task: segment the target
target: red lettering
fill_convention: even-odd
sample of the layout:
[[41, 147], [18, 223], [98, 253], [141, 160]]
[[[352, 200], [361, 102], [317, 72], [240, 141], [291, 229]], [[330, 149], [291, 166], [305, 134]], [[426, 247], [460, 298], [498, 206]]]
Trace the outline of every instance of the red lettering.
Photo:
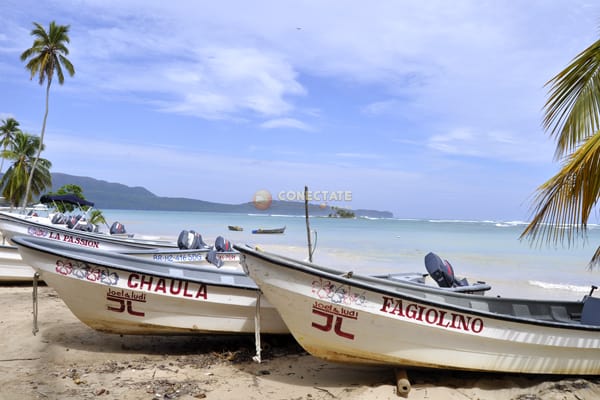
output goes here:
[[430, 324], [435, 324], [437, 321], [438, 317], [438, 313], [436, 309], [431, 309], [433, 308], [429, 309], [428, 309], [425, 314], [425, 321]]
[[417, 311], [418, 313], [418, 305], [413, 303], [405, 307], [405, 311], [406, 317], [412, 319], [416, 319]]
[[325, 332], [330, 331], [333, 324], [333, 315], [313, 308], [312, 313], [320, 316], [325, 317], [325, 324], [320, 324], [313, 322], [312, 323], [312, 327], [316, 328]]
[[136, 282], [133, 282], [134, 278], [135, 280], [139, 280], [139, 275], [134, 273], [133, 273], [129, 275], [128, 282], [128, 287], [133, 288], [138, 288], [139, 286], [140, 285]]
[[[178, 280], [171, 280], [170, 289], [170, 293], [174, 295], [178, 295], [181, 290], [181, 286], [182, 282]], [[174, 287], [174, 284], [177, 283], [177, 288]]]
[[193, 294], [188, 292], [188, 281], [184, 282], [184, 291], [183, 296], [186, 297], [194, 297]]
[[162, 278], [161, 277], [158, 281], [154, 290], [156, 292], [161, 291], [166, 294], [166, 287], [165, 280]]
[[440, 311], [439, 319], [437, 325], [442, 327], [446, 328], [449, 326], [449, 322], [445, 321], [445, 317], [446, 313], [445, 311]]
[[475, 333], [480, 333], [483, 329], [484, 324], [482, 319], [478, 318], [476, 318], [472, 320], [471, 325], [471, 331], [473, 331]]
[[199, 288], [196, 295], [196, 298], [201, 297], [206, 300], [207, 298], [207, 288], [205, 284], [202, 284]]
[[[388, 312], [387, 310], [388, 308], [391, 304], [393, 299], [389, 297], [385, 296], [383, 296], [383, 303], [381, 308], [380, 311], [384, 312]], [[393, 315], [393, 312], [392, 313]]]
[[476, 333], [481, 333], [484, 328], [484, 321], [480, 318], [474, 318], [471, 316], [455, 313], [451, 313], [411, 302], [405, 306], [400, 299], [396, 299], [382, 295], [383, 299], [382, 305], [379, 311], [405, 318], [411, 319], [417, 321], [424, 322], [430, 325], [435, 325], [444, 328], [448, 328], [466, 331], [470, 331]]
[[143, 289], [145, 284], [146, 286], [147, 284], [147, 290], [150, 291], [151, 291], [152, 287], [152, 282], [153, 280], [151, 276], [147, 281], [146, 279], [148, 278], [144, 275], [142, 275], [140, 285], [140, 289]]

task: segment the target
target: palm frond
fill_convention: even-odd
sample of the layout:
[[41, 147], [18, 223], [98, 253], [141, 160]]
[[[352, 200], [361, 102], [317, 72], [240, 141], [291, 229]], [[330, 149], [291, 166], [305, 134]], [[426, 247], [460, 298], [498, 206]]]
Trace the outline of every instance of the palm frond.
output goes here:
[[532, 220], [521, 235], [521, 239], [527, 238], [532, 242], [565, 243], [571, 246], [577, 238], [585, 236], [589, 217], [600, 195], [600, 132], [596, 132], [593, 136], [589, 137], [578, 149], [569, 156], [560, 171], [537, 189], [537, 194], [535, 195]]
[[584, 141], [600, 129], [600, 39], [575, 57], [571, 64], [549, 81], [546, 85], [551, 85], [550, 95], [545, 105], [544, 127], [556, 138], [557, 146], [555, 155], [557, 159], [573, 151]]

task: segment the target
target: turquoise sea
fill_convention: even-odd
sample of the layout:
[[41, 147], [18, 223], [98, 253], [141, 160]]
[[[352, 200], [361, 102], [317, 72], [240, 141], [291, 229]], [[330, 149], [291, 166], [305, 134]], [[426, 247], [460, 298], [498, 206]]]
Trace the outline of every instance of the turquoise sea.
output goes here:
[[[451, 262], [457, 276], [466, 277], [471, 281], [481, 280], [493, 285], [489, 295], [577, 299], [588, 293], [592, 285], [600, 286], [600, 270], [588, 271], [587, 264], [600, 243], [600, 226], [590, 226], [587, 240], [569, 248], [544, 246], [535, 248], [525, 241], [519, 241], [519, 236], [526, 226], [525, 222], [386, 219], [340, 219], [311, 217], [309, 221], [311, 230], [316, 231], [316, 247], [313, 257], [315, 263], [361, 273], [425, 272], [424, 257], [430, 251]], [[212, 244], [217, 236], [222, 236], [236, 244], [258, 245], [266, 250], [300, 259], [308, 259], [306, 220], [303, 216], [265, 215], [195, 212], [102, 210], [108, 223], [118, 221], [124, 224], [128, 232], [176, 239], [181, 231], [193, 229], [202, 235], [206, 243]], [[252, 230], [258, 228], [275, 228], [286, 226], [285, 234], [267, 235], [252, 234]], [[243, 232], [228, 231], [228, 225], [238, 225], [244, 228]], [[315, 239], [315, 232], [310, 239]]]

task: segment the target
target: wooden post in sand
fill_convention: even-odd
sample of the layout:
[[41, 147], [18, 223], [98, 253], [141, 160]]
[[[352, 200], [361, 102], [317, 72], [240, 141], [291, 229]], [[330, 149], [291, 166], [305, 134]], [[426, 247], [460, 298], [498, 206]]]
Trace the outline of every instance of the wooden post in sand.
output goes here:
[[308, 199], [308, 188], [309, 187], [305, 186], [304, 194], [305, 206], [305, 210], [306, 228], [307, 232], [308, 252], [308, 258], [309, 262], [312, 262], [312, 250], [311, 237], [309, 220]]
[[397, 394], [398, 396], [407, 398], [409, 393], [411, 389], [411, 385], [408, 379], [406, 369], [395, 369], [395, 375], [397, 390]]

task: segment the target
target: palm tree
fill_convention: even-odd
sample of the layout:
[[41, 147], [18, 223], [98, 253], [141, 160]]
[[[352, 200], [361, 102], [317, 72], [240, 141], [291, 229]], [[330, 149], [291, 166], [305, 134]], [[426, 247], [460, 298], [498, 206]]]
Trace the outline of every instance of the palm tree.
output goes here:
[[27, 182], [26, 190], [23, 199], [23, 207], [25, 207], [31, 189], [33, 174], [36, 169], [35, 166], [40, 158], [41, 151], [44, 144], [44, 137], [48, 112], [50, 86], [55, 73], [58, 79], [59, 84], [64, 84], [64, 79], [63, 66], [71, 77], [75, 72], [73, 65], [65, 56], [69, 54], [69, 50], [65, 45], [70, 42], [68, 34], [70, 26], [58, 25], [53, 20], [49, 25], [49, 30], [46, 32], [40, 24], [34, 23], [35, 28], [31, 31], [31, 35], [35, 37], [32, 47], [24, 51], [21, 55], [21, 61], [29, 60], [25, 67], [31, 72], [30, 79], [39, 74], [39, 84], [42, 85], [46, 81], [46, 92], [45, 111], [38, 149], [34, 164]]
[[[20, 132], [19, 126], [19, 122], [13, 118], [8, 118], [3, 120], [0, 129], [0, 144], [5, 152], [6, 148], [13, 143], [17, 132]], [[0, 174], [2, 171], [5, 158], [2, 158], [0, 165]]]
[[[573, 244], [577, 238], [585, 237], [589, 217], [600, 196], [600, 39], [575, 57], [571, 63], [545, 85], [552, 85], [545, 106], [544, 127], [557, 142], [555, 158], [562, 161], [562, 166], [559, 172], [539, 187], [534, 197], [533, 218], [521, 235], [521, 239], [527, 237], [533, 242], [545, 241], [550, 243]], [[591, 266], [600, 260], [600, 247], [593, 256]]]
[[31, 175], [33, 177], [32, 181], [31, 192], [38, 195], [51, 185], [50, 162], [43, 158], [39, 158], [36, 163], [35, 155], [40, 146], [40, 138], [19, 131], [16, 135], [13, 145], [8, 149], [1, 152], [4, 158], [13, 162], [2, 177], [0, 181], [0, 185], [4, 188], [2, 194], [13, 206], [18, 205], [21, 200], [25, 197], [27, 202], [32, 201], [30, 193], [27, 198], [25, 192], [26, 182]]

